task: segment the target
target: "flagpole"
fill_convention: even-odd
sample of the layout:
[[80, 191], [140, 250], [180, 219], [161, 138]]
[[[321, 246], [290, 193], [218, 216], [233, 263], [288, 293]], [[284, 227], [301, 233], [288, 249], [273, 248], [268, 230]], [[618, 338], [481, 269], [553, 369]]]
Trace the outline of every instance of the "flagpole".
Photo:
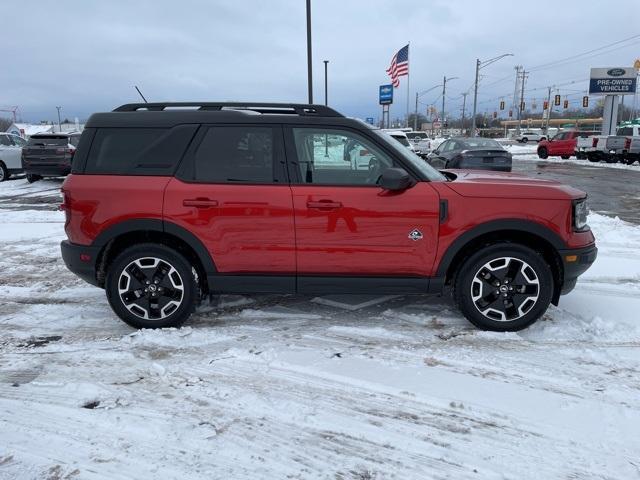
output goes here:
[[410, 95], [410, 82], [409, 77], [410, 79], [410, 73], [411, 69], [410, 62], [409, 50], [410, 42], [408, 42], [407, 47], [407, 57], [408, 67], [407, 78], [407, 90], [406, 113], [406, 127], [409, 127], [409, 115]]

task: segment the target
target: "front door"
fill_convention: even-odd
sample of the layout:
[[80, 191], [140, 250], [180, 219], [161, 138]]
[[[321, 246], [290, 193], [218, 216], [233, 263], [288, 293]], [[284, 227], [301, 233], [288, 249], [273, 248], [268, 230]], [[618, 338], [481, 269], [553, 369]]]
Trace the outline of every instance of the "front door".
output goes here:
[[437, 247], [439, 208], [439, 196], [428, 182], [421, 182], [402, 192], [388, 192], [376, 184], [384, 168], [401, 167], [388, 151], [371, 139], [349, 129], [337, 127], [293, 127], [287, 130], [287, 150], [291, 173], [295, 221], [298, 275], [409, 277], [429, 275]]
[[281, 127], [276, 126], [254, 125], [217, 125], [201, 127], [176, 177], [169, 182], [165, 192], [164, 219], [185, 228], [201, 240], [210, 254], [219, 273], [229, 275], [282, 275], [290, 277], [292, 290], [294, 289], [295, 269], [295, 252], [293, 208], [290, 188], [286, 176]]

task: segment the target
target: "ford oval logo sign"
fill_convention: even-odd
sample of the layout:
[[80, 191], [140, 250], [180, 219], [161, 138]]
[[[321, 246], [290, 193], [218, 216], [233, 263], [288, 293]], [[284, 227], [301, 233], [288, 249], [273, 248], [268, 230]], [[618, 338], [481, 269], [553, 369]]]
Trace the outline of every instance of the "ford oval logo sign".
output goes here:
[[626, 72], [626, 70], [621, 68], [615, 68], [607, 71], [607, 75], [616, 77], [624, 75]]

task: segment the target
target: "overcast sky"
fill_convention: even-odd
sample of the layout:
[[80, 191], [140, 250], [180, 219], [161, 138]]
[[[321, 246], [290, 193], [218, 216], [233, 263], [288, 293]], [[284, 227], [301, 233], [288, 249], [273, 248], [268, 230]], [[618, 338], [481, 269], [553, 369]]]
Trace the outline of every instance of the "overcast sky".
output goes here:
[[[138, 85], [150, 101], [234, 100], [307, 102], [305, 0], [119, 1], [58, 0], [52, 3], [32, 1], [25, 12], [20, 1], [5, 3], [2, 23], [3, 59], [0, 71], [0, 107], [17, 104], [25, 121], [55, 120], [55, 105], [63, 106], [62, 117], [85, 119], [91, 112], [110, 110], [121, 103], [140, 101], [132, 85]], [[476, 56], [483, 60], [508, 52], [515, 54], [482, 70], [478, 111], [495, 110], [502, 95], [509, 104], [514, 90], [515, 64], [533, 69], [527, 82], [526, 101], [546, 97], [546, 90], [534, 88], [576, 80], [575, 84], [562, 86], [562, 93], [572, 94], [576, 102], [585, 89], [590, 66], [630, 66], [640, 55], [640, 37], [580, 59], [541, 69], [533, 68], [640, 34], [640, 0], [618, 0], [613, 8], [606, 2], [572, 0], [531, 2], [460, 0], [312, 0], [314, 87], [315, 102], [323, 103], [323, 59], [329, 60], [329, 104], [349, 116], [378, 117], [377, 86], [389, 81], [385, 73], [393, 53], [410, 41], [410, 96], [413, 110], [416, 89], [421, 91], [442, 83], [443, 75], [460, 78], [447, 84], [447, 112], [459, 117], [462, 100], [460, 94], [472, 86]], [[402, 77], [391, 115], [403, 115], [406, 109], [406, 77]], [[420, 98], [422, 103], [440, 102], [438, 89]]]

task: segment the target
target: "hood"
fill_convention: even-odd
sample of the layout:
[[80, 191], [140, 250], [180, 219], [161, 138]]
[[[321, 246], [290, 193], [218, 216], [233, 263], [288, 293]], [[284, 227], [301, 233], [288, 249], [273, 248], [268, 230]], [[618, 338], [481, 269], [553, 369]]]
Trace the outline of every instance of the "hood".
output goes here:
[[445, 184], [459, 195], [466, 197], [485, 198], [504, 198], [566, 200], [571, 200], [585, 197], [587, 193], [556, 181], [543, 179], [532, 178], [519, 174], [488, 171], [457, 170], [453, 172], [458, 178]]

